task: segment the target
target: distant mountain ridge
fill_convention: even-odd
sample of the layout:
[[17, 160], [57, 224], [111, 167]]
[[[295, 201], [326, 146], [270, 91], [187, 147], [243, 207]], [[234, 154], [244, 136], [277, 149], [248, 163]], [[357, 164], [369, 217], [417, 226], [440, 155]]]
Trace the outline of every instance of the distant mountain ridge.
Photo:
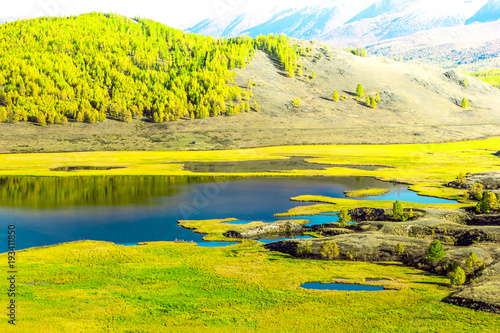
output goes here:
[[350, 20], [345, 23], [347, 24], [358, 21], [364, 19], [374, 18], [381, 15], [385, 14], [391, 11], [399, 6], [406, 4], [410, 2], [410, 0], [383, 0], [374, 3], [369, 7], [362, 11]]
[[491, 0], [483, 6], [478, 12], [466, 21], [466, 24], [470, 24], [478, 22], [480, 23], [491, 22], [495, 21], [500, 20], [500, 1], [496, 0]]
[[[461, 38], [459, 34], [465, 26], [481, 25], [481, 28], [474, 28], [466, 33], [470, 42], [464, 46], [474, 48], [475, 52], [457, 52], [465, 57], [454, 55], [453, 65], [469, 64], [470, 69], [483, 69], [480, 58], [476, 63], [471, 57], [475, 55], [481, 56], [481, 50], [485, 48], [489, 51], [486, 61], [491, 65], [491, 57], [495, 58], [498, 32], [496, 25], [484, 24], [500, 20], [500, 0], [461, 0], [457, 1], [413, 0], [362, 0], [358, 1], [334, 0], [326, 2], [322, 5], [299, 8], [278, 9], [268, 12], [241, 13], [236, 15], [205, 20], [186, 30], [190, 32], [218, 37], [231, 37], [239, 35], [248, 35], [252, 37], [274, 33], [282, 33], [298, 39], [314, 39], [327, 42], [334, 46], [366, 46], [371, 51], [384, 49], [384, 52], [377, 52], [388, 56], [402, 56], [401, 52], [390, 52], [391, 48], [396, 49], [408, 44], [408, 38], [412, 39], [412, 54], [407, 59], [421, 59], [429, 55], [429, 47], [433, 48], [431, 55], [435, 63], [443, 63], [447, 60], [444, 55], [439, 59], [439, 54], [454, 51], [450, 47], [459, 45]], [[445, 34], [449, 39], [440, 38], [440, 44], [435, 44], [434, 32], [439, 33], [440, 29], [448, 29]], [[413, 45], [421, 45], [422, 53], [417, 52]], [[488, 40], [484, 41], [483, 35], [489, 36]], [[431, 46], [427, 38], [434, 40]], [[390, 48], [386, 47], [388, 42], [392, 43]]]
[[372, 54], [393, 57], [397, 59], [401, 58], [407, 61], [416, 61], [438, 65], [444, 68], [457, 68], [464, 71], [473, 71], [494, 68], [500, 68], [500, 20], [495, 22], [466, 25], [422, 31], [409, 36], [384, 41], [367, 47], [368, 52]]
[[261, 34], [266, 35], [270, 33], [284, 33], [292, 37], [302, 39], [313, 38], [334, 43], [344, 43], [352, 39], [351, 45], [367, 45], [388, 39], [407, 36], [419, 31], [440, 28], [458, 26], [475, 22], [481, 23], [495, 21], [500, 19], [500, 0], [473, 0], [445, 1], [423, 0], [361, 0], [357, 1], [333, 0], [321, 6], [309, 6], [301, 8], [276, 9], [270, 12], [241, 13], [231, 16], [215, 18], [209, 18], [186, 30], [190, 32], [218, 37], [232, 37], [243, 34], [253, 37]]

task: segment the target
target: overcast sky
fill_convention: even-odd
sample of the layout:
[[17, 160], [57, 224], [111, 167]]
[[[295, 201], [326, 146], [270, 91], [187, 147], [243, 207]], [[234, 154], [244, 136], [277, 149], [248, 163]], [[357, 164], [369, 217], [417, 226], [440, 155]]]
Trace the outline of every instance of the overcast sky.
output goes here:
[[229, 15], [247, 11], [268, 10], [277, 7], [304, 7], [309, 5], [332, 2], [324, 0], [252, 0], [176, 0], [164, 1], [142, 0], [131, 1], [123, 0], [0, 0], [0, 19], [13, 18], [29, 18], [45, 16], [74, 15], [93, 11], [106, 12], [113, 12], [131, 17], [138, 16], [153, 19], [174, 27], [188, 27], [206, 18]]

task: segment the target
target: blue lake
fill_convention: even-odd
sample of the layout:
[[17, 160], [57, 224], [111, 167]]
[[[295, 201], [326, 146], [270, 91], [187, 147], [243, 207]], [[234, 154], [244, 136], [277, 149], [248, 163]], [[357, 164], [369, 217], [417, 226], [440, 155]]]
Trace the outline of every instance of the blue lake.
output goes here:
[[[193, 241], [204, 246], [217, 246], [221, 244], [202, 241], [203, 235], [194, 233], [177, 225], [177, 220], [195, 220], [235, 218], [241, 221], [254, 221], [273, 222], [279, 220], [273, 214], [285, 212], [294, 207], [311, 204], [290, 201], [291, 197], [308, 194], [344, 198], [344, 191], [371, 188], [386, 188], [391, 191], [383, 196], [359, 200], [397, 200], [424, 203], [449, 203], [453, 201], [419, 196], [404, 185], [378, 181], [371, 178], [339, 177], [297, 178], [249, 178], [245, 179], [201, 177], [73, 177], [65, 179], [54, 178], [0, 177], [0, 227], [5, 231], [10, 224], [16, 225], [18, 249], [81, 240], [99, 240], [128, 245], [151, 241], [172, 241], [176, 240]], [[308, 219], [315, 223], [332, 223], [337, 217], [323, 214], [313, 217], [296, 217], [292, 219]], [[0, 237], [0, 248], [6, 249], [6, 239]]]

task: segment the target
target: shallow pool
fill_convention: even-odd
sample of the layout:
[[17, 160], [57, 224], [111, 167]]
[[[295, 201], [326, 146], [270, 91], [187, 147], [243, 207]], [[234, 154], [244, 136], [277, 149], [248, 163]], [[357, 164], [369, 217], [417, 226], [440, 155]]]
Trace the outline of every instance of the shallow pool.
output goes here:
[[371, 286], [363, 285], [349, 284], [327, 283], [324, 284], [316, 282], [311, 282], [313, 283], [308, 283], [301, 285], [301, 288], [307, 289], [318, 290], [346, 291], [383, 291], [385, 287], [381, 286]]

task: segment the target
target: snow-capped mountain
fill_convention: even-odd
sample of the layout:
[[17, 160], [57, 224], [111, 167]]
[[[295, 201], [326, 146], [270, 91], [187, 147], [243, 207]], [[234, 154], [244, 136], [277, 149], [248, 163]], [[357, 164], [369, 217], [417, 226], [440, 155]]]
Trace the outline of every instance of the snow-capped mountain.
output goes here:
[[336, 47], [353, 46], [366, 46], [371, 53], [410, 60], [424, 61], [448, 67], [462, 67], [473, 70], [500, 66], [500, 0], [330, 0], [316, 6], [288, 8], [281, 7], [270, 11], [240, 13], [225, 17], [209, 18], [187, 30], [191, 32], [219, 37], [230, 37], [240, 35], [258, 36], [273, 33], [284, 33], [294, 38], [323, 40]]
[[465, 25], [421, 31], [409, 36], [387, 40], [367, 47], [369, 53], [378, 55], [401, 58], [407, 61], [415, 61], [439, 65], [445, 68], [458, 68], [465, 71], [472, 71], [500, 67], [500, 21], [486, 23]]
[[359, 0], [355, 1], [343, 0], [332, 0], [320, 5], [295, 8], [286, 8], [286, 6], [281, 6], [269, 11], [255, 11], [240, 13], [224, 17], [209, 18], [190, 28], [186, 31], [217, 37], [231, 37], [243, 34], [252, 36], [265, 35], [272, 33], [284, 33], [293, 37], [300, 38], [312, 38], [324, 32], [341, 26], [347, 21], [358, 13], [360, 8], [366, 7], [371, 4], [374, 0]]
[[486, 4], [474, 15], [467, 20], [466, 24], [490, 22], [494, 22], [495, 21], [500, 20], [500, 0], [491, 0]]
[[399, 7], [410, 2], [410, 0], [381, 0], [383, 1], [378, 1], [374, 3], [370, 6], [359, 13], [351, 19], [346, 22], [346, 24], [353, 22], [359, 21], [365, 19], [375, 18], [375, 17], [389, 13], [395, 10]]
[[500, 0], [350, 0], [332, 0], [316, 6], [299, 8], [277, 8], [273, 11], [240, 13], [227, 17], [209, 18], [186, 30], [191, 32], [219, 37], [229, 37], [243, 34], [251, 36], [273, 33], [284, 33], [292, 37], [304, 39], [317, 39], [330, 42], [335, 45], [366, 45], [393, 38], [407, 36], [419, 31], [463, 25], [477, 16], [474, 20], [480, 22], [492, 21], [499, 16], [491, 11], [500, 9]]
[[368, 45], [390, 39], [408, 36], [420, 31], [459, 26], [464, 24], [471, 15], [481, 9], [488, 0], [460, 1], [410, 0], [381, 0], [361, 12], [342, 26], [331, 31], [327, 31], [317, 39], [328, 41], [335, 45], [353, 44], [358, 45]]

